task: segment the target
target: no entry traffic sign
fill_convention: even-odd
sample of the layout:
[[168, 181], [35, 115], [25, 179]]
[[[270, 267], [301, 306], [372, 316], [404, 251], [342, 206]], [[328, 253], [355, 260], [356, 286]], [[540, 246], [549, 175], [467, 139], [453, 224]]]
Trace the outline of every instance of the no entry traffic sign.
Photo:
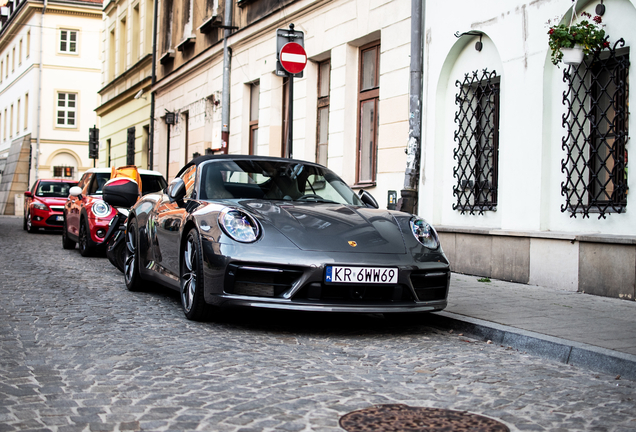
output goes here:
[[307, 56], [303, 47], [299, 43], [291, 42], [284, 45], [281, 50], [279, 56], [281, 66], [288, 72], [292, 74], [297, 74], [303, 71], [307, 62]]

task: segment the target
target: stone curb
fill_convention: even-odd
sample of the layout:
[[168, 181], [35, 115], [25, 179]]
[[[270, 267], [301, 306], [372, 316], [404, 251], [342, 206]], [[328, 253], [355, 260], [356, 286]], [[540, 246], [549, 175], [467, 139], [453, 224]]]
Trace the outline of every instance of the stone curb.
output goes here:
[[485, 341], [489, 340], [496, 344], [507, 346], [539, 356], [575, 366], [614, 375], [619, 375], [625, 379], [636, 380], [636, 356], [569, 340], [520, 329], [449, 312], [443, 311], [432, 314], [428, 320], [427, 324], [463, 332], [469, 334]]

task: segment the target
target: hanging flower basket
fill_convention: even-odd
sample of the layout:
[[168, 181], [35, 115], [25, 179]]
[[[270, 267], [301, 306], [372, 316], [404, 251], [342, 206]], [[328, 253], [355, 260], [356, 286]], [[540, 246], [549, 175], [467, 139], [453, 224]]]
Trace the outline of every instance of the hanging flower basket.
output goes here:
[[[550, 27], [548, 32], [552, 63], [557, 65], [562, 61], [566, 64], [580, 64], [584, 56], [605, 48], [609, 46], [605, 33], [602, 27], [602, 17], [596, 16], [590, 21], [585, 19], [578, 23], [572, 24], [574, 20], [574, 12], [570, 25], [562, 24], [554, 25]], [[581, 52], [576, 54], [576, 59], [570, 59], [569, 53], [566, 58], [566, 52], [573, 49]], [[584, 12], [580, 16], [587, 18], [591, 18], [590, 13]]]
[[584, 55], [583, 46], [577, 44], [571, 48], [561, 48], [562, 56], [562, 62], [567, 65], [579, 65], [583, 61]]

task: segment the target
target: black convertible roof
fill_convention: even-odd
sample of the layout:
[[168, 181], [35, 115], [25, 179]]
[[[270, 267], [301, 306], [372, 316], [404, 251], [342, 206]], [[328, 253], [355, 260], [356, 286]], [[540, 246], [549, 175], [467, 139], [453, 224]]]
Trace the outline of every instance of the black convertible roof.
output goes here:
[[194, 158], [178, 171], [177, 177], [181, 175], [185, 170], [194, 165], [198, 166], [202, 163], [211, 160], [244, 160], [265, 161], [288, 162], [293, 162], [312, 165], [319, 165], [313, 162], [295, 159], [291, 159], [278, 157], [237, 154], [223, 154], [219, 155], [204, 155]]

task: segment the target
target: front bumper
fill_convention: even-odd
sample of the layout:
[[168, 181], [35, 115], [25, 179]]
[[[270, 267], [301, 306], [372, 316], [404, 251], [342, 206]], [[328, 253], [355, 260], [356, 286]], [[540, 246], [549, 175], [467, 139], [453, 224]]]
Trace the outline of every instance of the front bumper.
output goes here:
[[[379, 313], [422, 312], [440, 311], [446, 307], [450, 277], [450, 270], [448, 262], [442, 252], [431, 253], [427, 258], [418, 261], [410, 254], [369, 254], [331, 253], [291, 250], [269, 250], [266, 259], [261, 251], [252, 253], [229, 248], [225, 252], [218, 243], [203, 241], [205, 261], [205, 299], [207, 303], [225, 307], [235, 306], [304, 311]], [[333, 284], [325, 281], [325, 267], [333, 264], [353, 266], [394, 267], [398, 269], [398, 282], [391, 284]]]
[[34, 208], [31, 211], [31, 223], [33, 227], [42, 228], [63, 228], [63, 213], [59, 212], [42, 210]]

